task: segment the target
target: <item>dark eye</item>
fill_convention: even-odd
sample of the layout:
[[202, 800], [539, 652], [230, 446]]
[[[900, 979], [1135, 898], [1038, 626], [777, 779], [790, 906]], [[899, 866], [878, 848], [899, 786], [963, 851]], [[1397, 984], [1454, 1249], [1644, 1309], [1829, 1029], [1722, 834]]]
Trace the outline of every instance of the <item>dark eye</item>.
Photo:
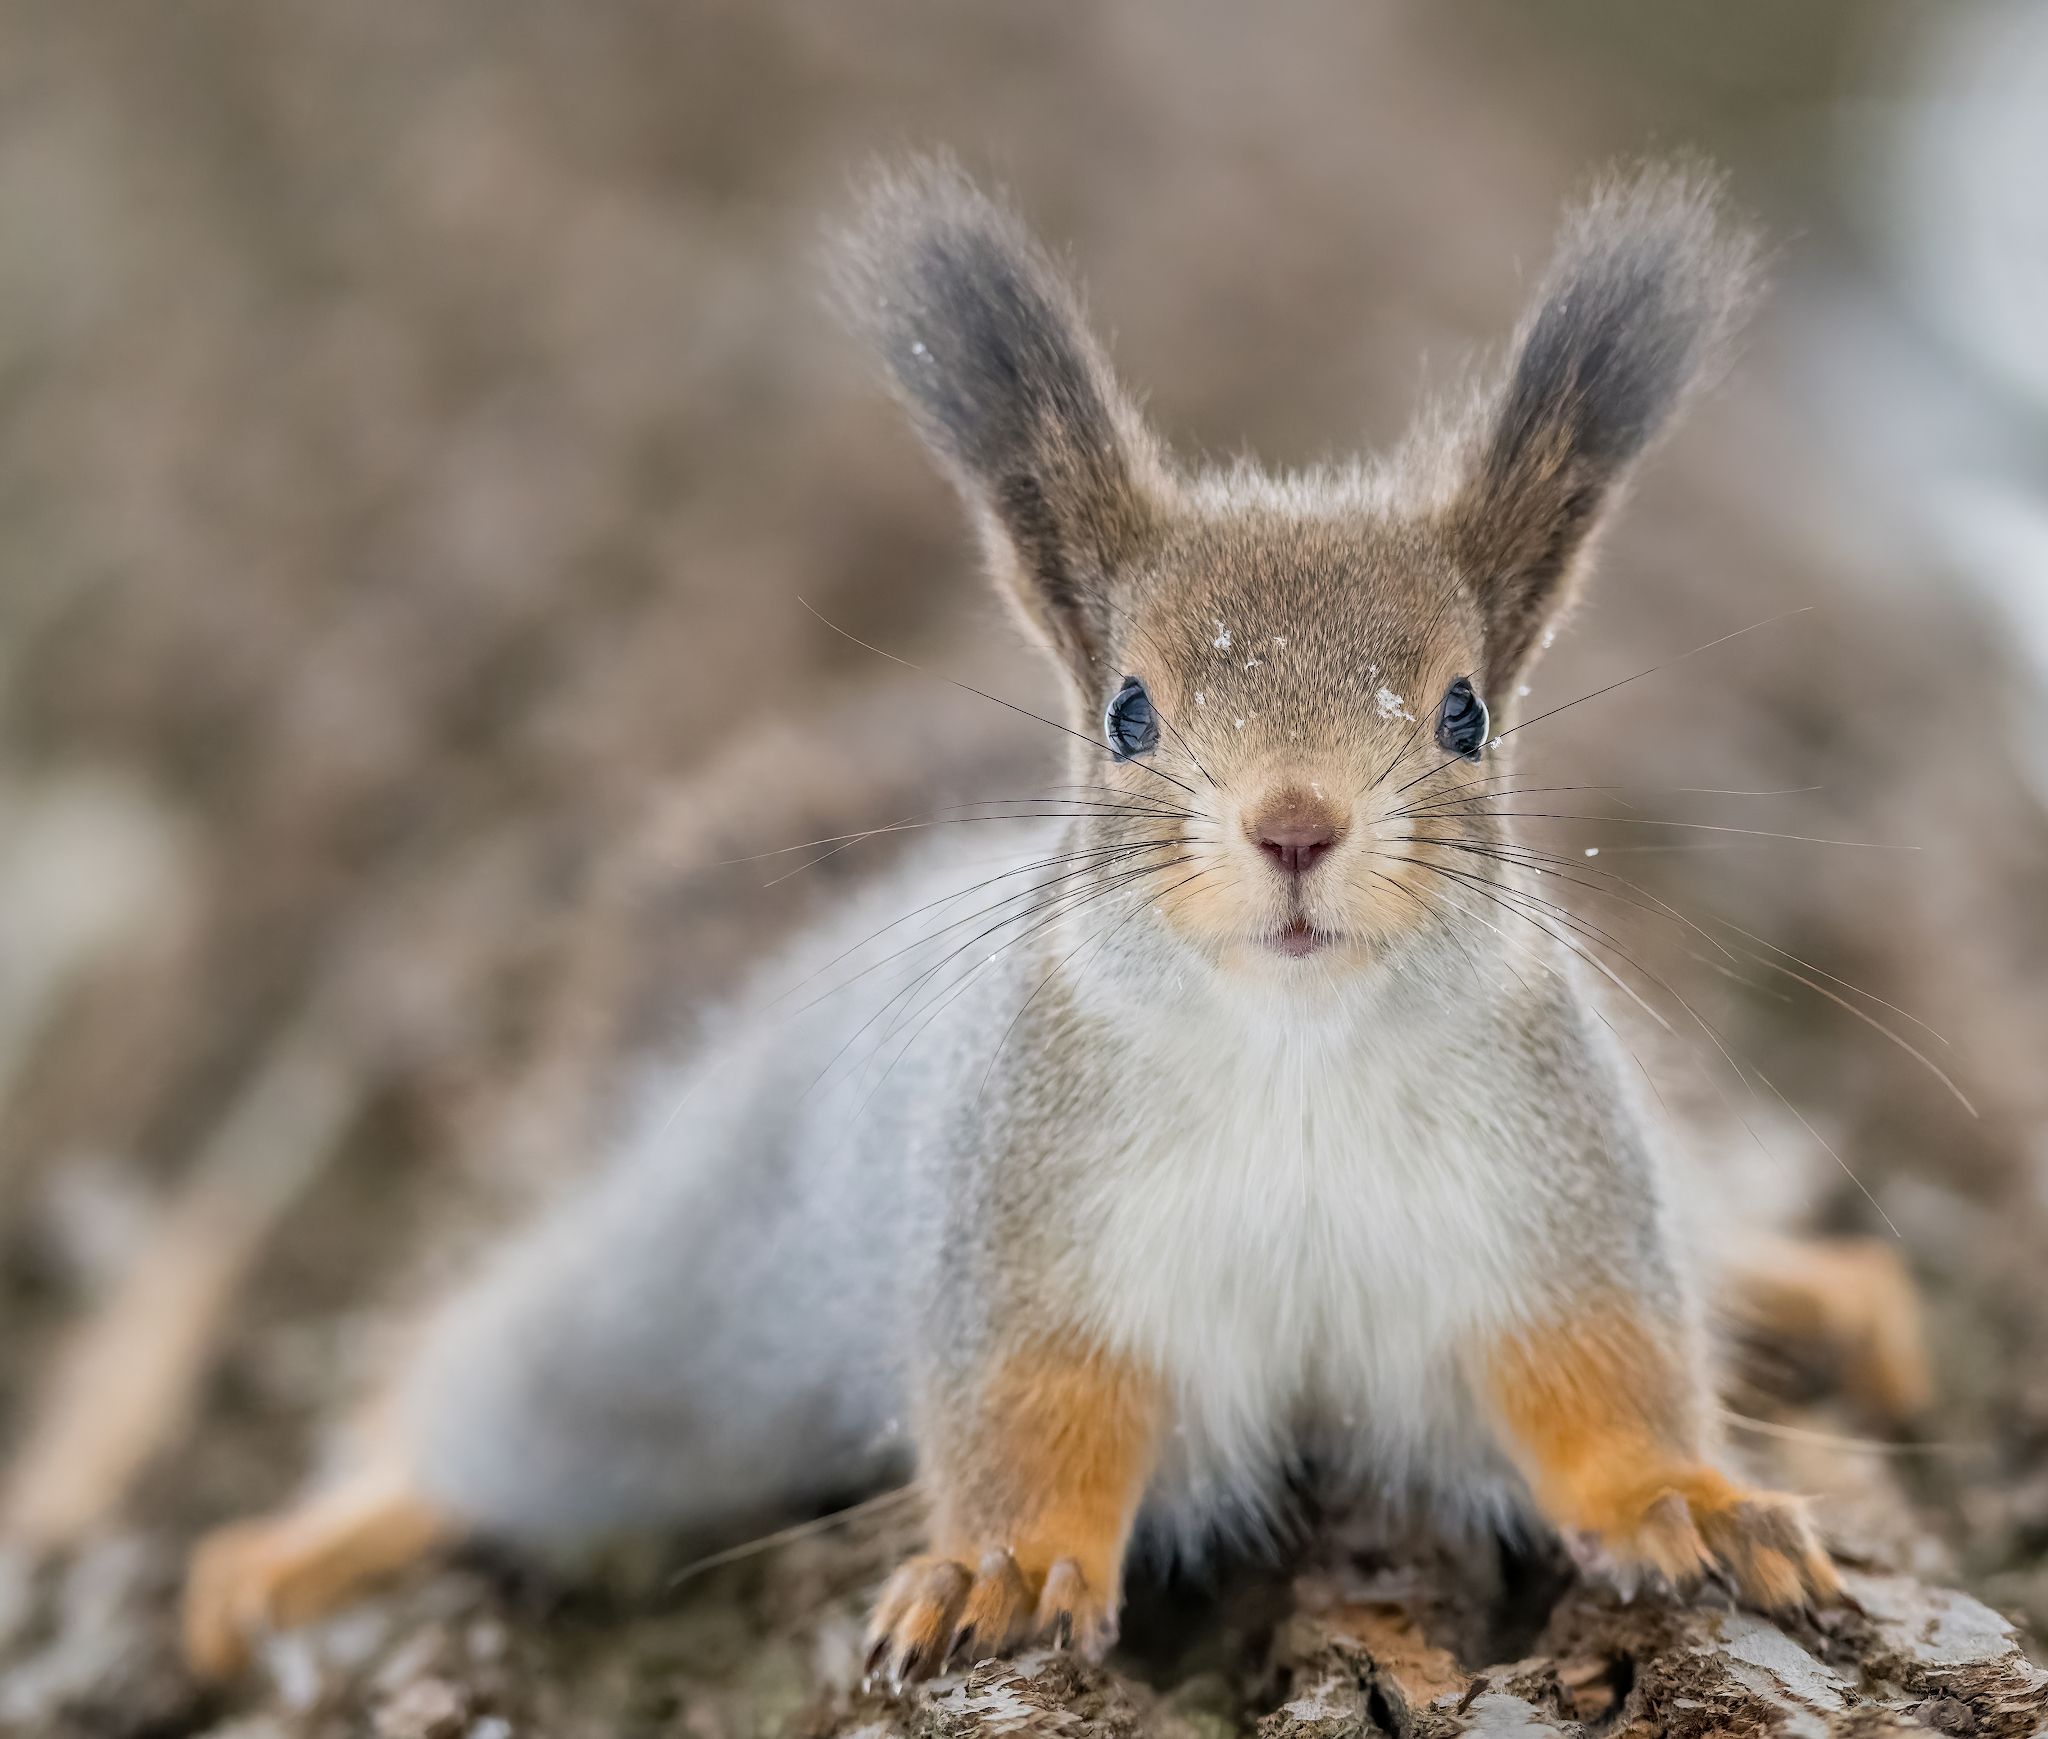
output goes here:
[[1159, 737], [1157, 718], [1145, 687], [1137, 677], [1127, 676], [1106, 707], [1104, 718], [1104, 734], [1114, 759], [1122, 761], [1148, 753], [1156, 747]]
[[1441, 747], [1468, 760], [1477, 761], [1488, 738], [1489, 717], [1486, 705], [1473, 688], [1468, 678], [1460, 677], [1451, 684], [1441, 704], [1435, 738]]

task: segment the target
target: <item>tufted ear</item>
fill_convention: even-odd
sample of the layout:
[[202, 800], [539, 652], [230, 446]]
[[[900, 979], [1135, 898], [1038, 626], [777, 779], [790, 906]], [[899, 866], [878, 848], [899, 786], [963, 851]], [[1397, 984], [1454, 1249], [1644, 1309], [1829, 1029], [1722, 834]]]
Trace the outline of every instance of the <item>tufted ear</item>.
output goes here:
[[1099, 686], [1119, 573], [1147, 541], [1169, 484], [1163, 455], [1088, 331], [1074, 290], [1014, 215], [982, 194], [950, 163], [922, 160], [878, 178], [854, 227], [840, 241], [836, 282], [845, 314], [877, 348], [918, 430], [952, 477], [976, 517], [995, 575], [1028, 621], [1090, 692]]
[[1485, 401], [1453, 510], [1457, 540], [1485, 621], [1488, 692], [1500, 692], [1522, 668], [1544, 628], [1568, 603], [1596, 532], [1630, 470], [1693, 390], [1717, 372], [1752, 290], [1756, 253], [1753, 237], [1722, 220], [1718, 181], [1693, 169], [1660, 167], [1602, 185], [1568, 217], [1554, 258], [1513, 345], [1506, 377]]

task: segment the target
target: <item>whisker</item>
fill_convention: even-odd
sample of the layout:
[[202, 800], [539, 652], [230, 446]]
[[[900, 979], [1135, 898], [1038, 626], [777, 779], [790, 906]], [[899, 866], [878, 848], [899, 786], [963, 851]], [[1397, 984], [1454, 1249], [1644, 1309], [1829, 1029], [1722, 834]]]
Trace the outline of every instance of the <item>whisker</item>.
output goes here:
[[1753, 1417], [1723, 1406], [1721, 1416], [1730, 1427], [1791, 1442], [1808, 1444], [1840, 1451], [1886, 1456], [1933, 1455], [1978, 1456], [1990, 1454], [1993, 1445], [1983, 1440], [1890, 1441], [1822, 1431]]
[[1173, 737], [1187, 755], [1190, 761], [1212, 789], [1220, 789], [1216, 781], [1196, 755], [1192, 746], [1155, 699], [1153, 703], [1154, 715]]
[[1829, 789], [1823, 784], [1814, 784], [1809, 786], [1753, 789], [1675, 786], [1671, 787], [1649, 787], [1625, 786], [1624, 789], [1639, 789], [1660, 790], [1680, 794], [1693, 794], [1756, 798], [1771, 798], [1819, 793]]
[[1604, 945], [1640, 974], [1675, 998], [1678, 994], [1656, 974], [1631, 955], [1611, 932], [1559, 903], [1541, 897], [1511, 883], [1482, 875], [1477, 872], [1448, 871], [1466, 880], [1486, 883], [1510, 899], [1534, 908], [1593, 942]]
[[1741, 973], [1694, 950], [1686, 950], [1686, 957], [1749, 991], [1789, 1006], [1793, 1005], [1794, 999], [1791, 995]]
[[1392, 816], [1433, 811], [1452, 812], [1469, 804], [1478, 813], [1477, 805], [1511, 796], [1580, 792], [1609, 793], [1634, 792], [1654, 795], [1703, 794], [1759, 798], [1803, 794], [1824, 789], [1820, 786], [1771, 790], [1745, 791], [1678, 786], [1659, 786], [1624, 783], [1542, 785], [1510, 787], [1460, 798], [1456, 793], [1472, 789], [1476, 781], [1419, 800], [1415, 803], [1389, 812]]
[[[926, 912], [942, 908], [1000, 882], [1078, 860], [1107, 859], [1169, 843], [1187, 843], [1183, 841], [1151, 841], [1090, 848], [1039, 859], [1006, 870], [926, 902], [902, 914], [840, 952], [780, 994], [770, 1008], [792, 996], [826, 972], [897, 927]], [[1006, 902], [1001, 901], [917, 938], [909, 948], [924, 946], [960, 923], [969, 922]], [[898, 956], [891, 954], [863, 969], [863, 974]], [[858, 976], [834, 987], [834, 993], [856, 981]], [[1010, 898], [1026, 897], [1020, 893]]]
[[1752, 1071], [1797, 1120], [1813, 1140], [1819, 1144], [1866, 1200], [1895, 1238], [1903, 1240], [1903, 1235], [1872, 1191], [1835, 1148], [1812, 1124], [1787, 1095], [1756, 1065], [1750, 1064]]
[[674, 1589], [710, 1571], [842, 1527], [867, 1516], [901, 1508], [919, 1495], [915, 1483], [893, 1488], [822, 1516], [803, 1521], [728, 1547], [686, 1563], [669, 1577], [667, 1589]]
[[[1190, 761], [1212, 789], [1220, 789], [1217, 782], [1200, 761], [1188, 740], [1158, 704], [1156, 697], [1151, 697], [1148, 689], [1148, 698], [1152, 699], [1154, 714], [1187, 754]], [[1135, 625], [1137, 620], [1133, 615], [1107, 599], [1101, 599], [1101, 604], [1112, 613], [1121, 617], [1128, 623]]]
[[[1113, 935], [1145, 909], [1145, 902], [1140, 902], [1108, 931], [1099, 931], [1059, 959], [1038, 982], [1006, 1026], [978, 1087], [975, 1103], [979, 1104], [1002, 1052], [1023, 1016], [1050, 982], [1073, 961], [1090, 942]], [[1183, 879], [1148, 899], [1154, 902], [1164, 899], [1167, 895], [1214, 872], [1213, 866]]]
[[1118, 787], [1100, 784], [1076, 783], [1052, 786], [1052, 791], [1088, 791], [1105, 793], [1127, 804], [1138, 806], [1152, 806], [1159, 814], [1191, 818], [1202, 816], [1204, 812], [1172, 804], [1164, 798], [1126, 792]]
[[[950, 931], [958, 929], [1018, 901], [1047, 901], [1049, 890], [1073, 882], [1084, 882], [1090, 877], [1104, 874], [1130, 859], [1149, 851], [1183, 847], [1189, 842], [1179, 839], [1161, 841], [1151, 841], [1116, 848], [1100, 862], [1091, 862], [1040, 883], [1013, 892], [973, 912], [952, 921], [893, 950], [838, 984], [832, 986], [790, 1013], [789, 1018], [793, 1020], [893, 961], [932, 945]], [[1023, 911], [1011, 914], [967, 941], [955, 954], [1008, 924], [1029, 916], [1036, 907], [1027, 906]], [[897, 920], [855, 946], [863, 947], [902, 920]], [[949, 954], [928, 970], [937, 972], [953, 955]], [[1056, 899], [1064, 895], [1051, 895]]]
[[1912, 1024], [1946, 1047], [1950, 1042], [1926, 1022], [1902, 1007], [1852, 982], [1826, 971], [1814, 962], [1784, 948], [1718, 914], [1710, 914], [1711, 921], [1730, 930], [1774, 954], [1784, 957], [1842, 988], [1877, 1004]]
[[[942, 999], [938, 1000], [906, 1039], [853, 1115], [857, 1122], [898, 1063], [937, 1016], [971, 985], [972, 981], [1005, 951], [1037, 935], [1069, 915], [1112, 895], [1123, 885], [1194, 860], [1191, 854], [1163, 864], [1122, 872], [1106, 886], [1082, 892], [1041, 919], [1029, 929], [1006, 940], [970, 968]], [[904, 1017], [882, 1035], [875, 1056], [891, 1042], [909, 1016], [907, 1010]]]
[[[1109, 874], [1106, 884], [1071, 895], [1057, 895], [1002, 919], [971, 936], [900, 988], [864, 1021], [835, 1052], [807, 1092], [814, 1091], [843, 1058], [848, 1050], [901, 1000], [914, 998], [919, 990], [961, 954], [1013, 924], [1028, 922], [1042, 912], [1059, 908], [1062, 903], [1072, 898], [1089, 899], [1138, 875], [1150, 873], [1151, 865], [1137, 870], [1119, 870]], [[884, 1030], [880, 1043], [888, 1043], [896, 1028]], [[1029, 898], [1043, 890], [1029, 890], [1012, 898]], [[1098, 868], [1084, 873], [1101, 876], [1105, 873]], [[1035, 928], [1010, 940], [1015, 941], [1035, 932]], [[999, 948], [987, 958], [992, 959], [1003, 950]]]
[[1578, 867], [1574, 860], [1530, 852], [1511, 843], [1478, 842], [1448, 839], [1440, 835], [1387, 836], [1395, 842], [1431, 844], [1464, 852], [1501, 863], [1528, 868], [1551, 879], [1563, 881], [1693, 930], [1732, 960], [1735, 955], [1683, 915], [1652, 895], [1645, 896], [1648, 903], [1632, 900], [1568, 872], [1563, 866]]
[[1716, 824], [1660, 819], [1588, 815], [1568, 812], [1536, 812], [1512, 810], [1487, 810], [1486, 815], [1530, 819], [1545, 819], [1615, 825], [1667, 827], [1706, 832], [1732, 834], [1777, 841], [1876, 850], [1917, 852], [1923, 848], [1914, 844], [1836, 839]]
[[1479, 876], [1453, 870], [1418, 859], [1396, 857], [1395, 861], [1408, 862], [1459, 884], [1472, 886], [1476, 892], [1511, 915], [1519, 917], [1578, 956], [1631, 999], [1646, 1015], [1668, 1033], [1674, 1032], [1670, 1022], [1638, 993], [1602, 962], [1564, 936], [1559, 935], [1531, 913], [1516, 908], [1499, 895], [1508, 891], [1504, 885]]
[[1769, 842], [1748, 843], [1741, 841], [1687, 841], [1673, 842], [1618, 844], [1603, 842], [1598, 849], [1602, 857], [1627, 855], [1660, 856], [1755, 852], [1770, 850]]
[[[1208, 819], [1198, 811], [1154, 805], [1134, 799], [1124, 804], [1099, 803], [1091, 800], [1046, 796], [970, 800], [910, 816], [872, 828], [807, 841], [708, 863], [705, 870], [743, 865], [822, 846], [853, 842], [923, 826], [965, 821], [1013, 821], [1033, 819], [1088, 819], [1097, 814], [1184, 819]], [[974, 808], [1027, 804], [1060, 805], [1054, 809], [985, 816], [958, 815], [953, 812]]]
[[1944, 1070], [1923, 1052], [1884, 1023], [1820, 983], [1790, 968], [1752, 956], [1765, 966], [1771, 966], [1817, 993], [1876, 1031], [1917, 1061], [1935, 1077], [1974, 1119], [1980, 1115], [1973, 1102]]
[[1781, 612], [1720, 636], [1669, 659], [1553, 707], [1515, 725], [1499, 735], [1504, 738], [1587, 702], [1694, 658], [1730, 642], [1813, 610], [1815, 606], [1807, 605]]
[[[1493, 741], [1500, 741], [1545, 720], [1657, 673], [1664, 671], [1733, 640], [1761, 630], [1798, 615], [1808, 613], [1815, 607], [1808, 605], [1784, 611], [1694, 647], [1688, 651], [1570, 700], [1521, 722], [1500, 733]], [[1451, 757], [1410, 783], [1397, 788], [1397, 795], [1457, 762], [1459, 757]]]
[[[1973, 1118], [1981, 1115], [1971, 1099], [1942, 1067], [1894, 1029], [1818, 981], [1749, 949], [1741, 949], [1741, 957], [1791, 979], [1824, 998], [1872, 1028], [1922, 1065]], [[1501, 853], [1519, 851], [1538, 859], [1537, 871], [1642, 910], [1651, 910], [1610, 890], [1545, 865], [1562, 863], [1581, 868], [1572, 860], [1539, 853], [1511, 844], [1489, 847], [1432, 836], [1394, 836], [1395, 839], [1418, 843], [1425, 842], [1499, 859]], [[1829, 973], [1722, 918], [1712, 920], [1804, 966], [1899, 1015], [1946, 1045], [1941, 1035], [1904, 1009]], [[1653, 914], [1681, 924], [1732, 961], [1737, 955], [1689, 916], [1611, 872], [1586, 867], [1590, 873], [1622, 884], [1656, 902]], [[1723, 968], [1716, 968], [1739, 982], [1749, 982]]]
[[[1671, 1023], [1600, 961], [1566, 937], [1559, 936], [1546, 925], [1526, 912], [1520, 912], [1496, 899], [1493, 903], [1503, 905], [1503, 909], [1523, 918], [1539, 931], [1564, 947], [1591, 966], [1619, 989], [1664, 1031], [1684, 1044], [1695, 1062], [1701, 1066], [1702, 1075], [1726, 1107], [1766, 1158], [1776, 1159], [1751, 1122], [1732, 1101], [1716, 1075], [1706, 1064], [1706, 1059], [1697, 1046], [1673, 1029]], [[1696, 1024], [1700, 1025], [1736, 1075], [1737, 1080], [1748, 1091], [1747, 1080], [1713, 1029], [1660, 978], [1653, 974], [1645, 975], [1681, 1004]], [[1401, 860], [1415, 863], [1419, 866], [1443, 874], [1447, 872], [1418, 860]], [[1638, 1056], [1638, 1068], [1645, 1067]]]
[[[955, 679], [927, 669], [867, 642], [831, 621], [799, 595], [796, 601], [831, 630], [864, 649], [912, 671], [943, 682], [1040, 723], [1107, 753], [1110, 749], [1106, 743], [1032, 711], [1016, 703]], [[1199, 795], [1193, 788], [1139, 759], [1124, 763], [1152, 775], [1194, 797]]]
[[1121, 811], [1098, 807], [1065, 811], [1041, 810], [994, 816], [958, 816], [888, 827], [850, 836], [813, 858], [762, 884], [764, 889], [775, 887], [863, 841], [897, 832], [921, 830], [925, 827], [977, 821], [1016, 821], [1049, 819], [1084, 820], [1106, 815], [1149, 816], [1155, 812], [1134, 810]]
[[1422, 725], [1422, 718], [1420, 714], [1412, 725], [1411, 730], [1378, 776], [1365, 788], [1367, 792], [1377, 789], [1406, 755]]
[[[1708, 1038], [1744, 1087], [1748, 1086], [1748, 1074], [1753, 1073], [1792, 1114], [1858, 1189], [1894, 1236], [1903, 1236], [1874, 1194], [1843, 1158], [1819, 1133], [1785, 1094], [1754, 1064], [1745, 1066], [1730, 1050], [1718, 1030], [1709, 1022], [1661, 976], [1649, 971], [1625, 952], [1612, 944], [1611, 939], [1607, 945], [1635, 970], [1673, 999], [1692, 1021]], [[1486, 880], [1446, 869], [1442, 866], [1424, 865], [1437, 873], [1469, 881]], [[1769, 1151], [1746, 1118], [1735, 1112], [1741, 1122], [1768, 1157]], [[1505, 894], [1511, 893], [1526, 899], [1531, 897], [1498, 882], [1490, 884]], [[1536, 902], [1557, 913], [1562, 921], [1569, 921], [1561, 909], [1546, 902]], [[1648, 1010], [1668, 1032], [1670, 1025], [1652, 1010]], [[1630, 994], [1639, 1005], [1648, 1009], [1648, 1005], [1631, 990]], [[1572, 946], [1567, 939], [1552, 935], [1565, 946]], [[1573, 948], [1583, 958], [1592, 959], [1584, 951]], [[1620, 983], [1610, 971], [1605, 975], [1613, 982]], [[1730, 1111], [1736, 1111], [1731, 1102]], [[1538, 923], [1538, 928], [1548, 928]], [[1423, 860], [1407, 860], [1419, 863]]]
[[[1670, 1109], [1657, 1079], [1633, 1043], [1598, 1006], [1594, 1005], [1589, 1010], [1633, 1061], [1649, 1090], [1668, 1116]], [[1427, 914], [1428, 904], [1392, 878], [1373, 870], [1376, 878], [1412, 898]], [[1516, 947], [1515, 940], [1479, 915], [1466, 912], [1467, 916], [1484, 925], [1511, 947]], [[1562, 977], [1553, 963], [1531, 953], [1530, 959], [1554, 976]], [[1510, 961], [1505, 961], [1506, 968], [1526, 990], [1529, 983]]]
[[[1472, 789], [1500, 780], [1516, 777], [1514, 770], [1504, 768], [1499, 771], [1481, 775], [1462, 784], [1445, 788], [1437, 795], [1446, 796], [1457, 791]], [[1447, 761], [1432, 769], [1432, 773], [1442, 771], [1453, 763]], [[1411, 787], [1405, 785], [1397, 789], [1395, 796]], [[1433, 798], [1423, 798], [1417, 802], [1433, 801]], [[1417, 779], [1409, 784], [1421, 783], [1423, 779]], [[1422, 778], [1433, 776], [1426, 774]], [[1397, 810], [1391, 813], [1402, 813]]]

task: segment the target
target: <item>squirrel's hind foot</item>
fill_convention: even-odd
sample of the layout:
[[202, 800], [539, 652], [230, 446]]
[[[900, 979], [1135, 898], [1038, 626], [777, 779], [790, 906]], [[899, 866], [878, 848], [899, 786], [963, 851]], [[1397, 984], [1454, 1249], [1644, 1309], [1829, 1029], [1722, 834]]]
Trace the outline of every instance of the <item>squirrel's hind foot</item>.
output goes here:
[[183, 1650], [192, 1670], [207, 1681], [229, 1678], [246, 1667], [253, 1645], [267, 1632], [308, 1623], [348, 1604], [375, 1582], [419, 1559], [450, 1536], [450, 1523], [406, 1487], [381, 1477], [352, 1480], [282, 1513], [221, 1527], [201, 1539], [190, 1558], [182, 1610]]
[[1731, 1262], [1722, 1303], [1751, 1351], [1761, 1349], [1818, 1366], [1865, 1415], [1890, 1427], [1904, 1426], [1927, 1411], [1934, 1393], [1918, 1288], [1898, 1249], [1873, 1237], [1759, 1240]]

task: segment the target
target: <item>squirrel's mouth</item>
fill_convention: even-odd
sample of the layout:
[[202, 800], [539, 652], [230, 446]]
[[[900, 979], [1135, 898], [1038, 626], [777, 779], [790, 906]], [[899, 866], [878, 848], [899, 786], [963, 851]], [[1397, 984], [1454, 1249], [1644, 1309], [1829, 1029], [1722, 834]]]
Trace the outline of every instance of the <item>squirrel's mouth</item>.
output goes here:
[[1334, 940], [1334, 936], [1317, 930], [1302, 917], [1295, 917], [1269, 938], [1270, 944], [1277, 953], [1294, 958], [1307, 957]]

